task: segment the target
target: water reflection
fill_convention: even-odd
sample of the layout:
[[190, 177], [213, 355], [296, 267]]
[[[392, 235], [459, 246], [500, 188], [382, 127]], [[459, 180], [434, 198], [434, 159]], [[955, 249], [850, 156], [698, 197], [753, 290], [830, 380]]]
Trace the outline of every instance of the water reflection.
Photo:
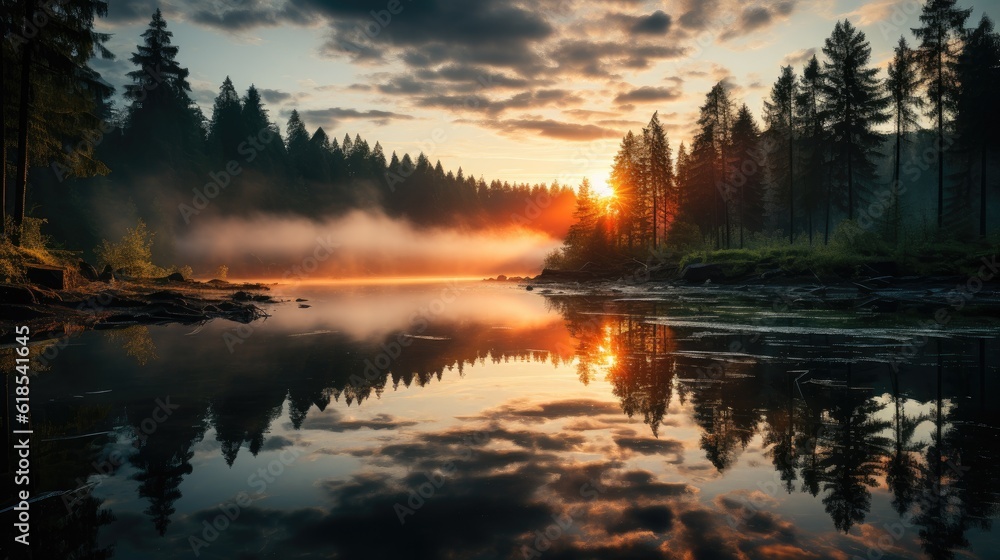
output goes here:
[[[945, 558], [991, 551], [1000, 485], [995, 394], [998, 342], [958, 325], [896, 369], [891, 355], [912, 318], [893, 317], [893, 338], [878, 337], [870, 318], [794, 313], [769, 334], [754, 333], [748, 317], [763, 311], [724, 301], [632, 301], [463, 287], [454, 305], [434, 310], [442, 288], [384, 288], [306, 293], [313, 308], [280, 307], [229, 353], [223, 338], [234, 326], [215, 322], [193, 330], [178, 326], [84, 334], [35, 384], [38, 470], [33, 493], [64, 492], [37, 503], [35, 553], [50, 557], [173, 557], [193, 553], [209, 558], [256, 557], [279, 553], [309, 557], [514, 558], [771, 557], [914, 556]], [[205, 533], [241, 492], [251, 497], [225, 529]], [[392, 310], [372, 318], [365, 310]], [[294, 462], [277, 464], [293, 450]]]

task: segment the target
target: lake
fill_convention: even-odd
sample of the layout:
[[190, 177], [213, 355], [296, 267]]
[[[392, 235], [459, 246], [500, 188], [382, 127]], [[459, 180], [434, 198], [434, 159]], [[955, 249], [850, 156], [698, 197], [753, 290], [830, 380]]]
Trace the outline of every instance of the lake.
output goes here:
[[[30, 506], [34, 558], [144, 558], [915, 558], [990, 557], [1000, 544], [993, 527], [1000, 490], [1000, 415], [997, 404], [1000, 327], [991, 316], [957, 316], [945, 326], [929, 326], [927, 314], [828, 308], [794, 298], [705, 288], [625, 289], [599, 294], [491, 283], [463, 282], [277, 287], [275, 293], [293, 302], [264, 305], [271, 317], [246, 326], [217, 320], [201, 326], [172, 325], [85, 332], [37, 350], [47, 368], [32, 379], [34, 496], [50, 494]], [[0, 516], [7, 527], [14, 521], [10, 510]]]

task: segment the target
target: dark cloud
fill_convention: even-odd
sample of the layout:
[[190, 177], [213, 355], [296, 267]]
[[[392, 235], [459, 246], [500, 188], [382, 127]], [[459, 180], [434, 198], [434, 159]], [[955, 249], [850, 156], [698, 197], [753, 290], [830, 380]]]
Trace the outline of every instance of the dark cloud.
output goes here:
[[261, 449], [264, 451], [278, 450], [293, 446], [294, 442], [289, 438], [279, 435], [267, 437]]
[[661, 534], [667, 532], [672, 528], [675, 515], [672, 509], [665, 505], [655, 505], [651, 506], [630, 507], [624, 511], [619, 519], [608, 527], [608, 533], [619, 534], [637, 531], [650, 531]]
[[619, 435], [614, 438], [615, 443], [621, 448], [636, 452], [645, 455], [667, 455], [671, 463], [676, 464], [683, 463], [684, 447], [680, 441], [675, 440]]
[[678, 90], [671, 88], [665, 87], [643, 86], [624, 93], [620, 94], [615, 97], [615, 103], [619, 104], [636, 103], [641, 103], [673, 100], [678, 98], [682, 95]]
[[737, 21], [721, 35], [721, 39], [725, 41], [744, 36], [768, 27], [777, 19], [789, 16], [795, 10], [795, 2], [790, 0], [767, 6], [754, 6], [743, 9]]
[[275, 8], [270, 4], [257, 0], [242, 0], [236, 7], [230, 3], [206, 2], [192, 3], [196, 8], [187, 14], [186, 18], [193, 23], [229, 32], [235, 32], [244, 31], [261, 27], [272, 27], [284, 24], [306, 25], [312, 21], [309, 15], [299, 10], [291, 3]]
[[259, 92], [265, 101], [277, 104], [285, 101], [291, 98], [292, 94], [274, 89], [260, 88]]
[[[137, 23], [145, 23], [149, 21], [160, 3], [156, 0], [115, 0], [108, 3], [108, 14], [101, 20], [113, 25], [125, 25]], [[169, 10], [164, 10], [165, 13], [170, 14]]]
[[332, 127], [345, 120], [369, 120], [380, 126], [396, 120], [413, 120], [413, 116], [389, 111], [375, 110], [360, 111], [355, 109], [332, 107], [334, 108], [304, 110], [300, 111], [300, 115], [307, 123], [316, 123], [320, 126], [327, 126]]
[[658, 10], [652, 14], [640, 18], [631, 26], [630, 31], [640, 35], [644, 34], [661, 35], [666, 33], [669, 29], [672, 21], [670, 16], [666, 14], [662, 11]]
[[691, 30], [701, 30], [706, 28], [716, 14], [719, 6], [719, 0], [685, 0], [681, 3], [683, 12], [677, 21], [685, 28]]

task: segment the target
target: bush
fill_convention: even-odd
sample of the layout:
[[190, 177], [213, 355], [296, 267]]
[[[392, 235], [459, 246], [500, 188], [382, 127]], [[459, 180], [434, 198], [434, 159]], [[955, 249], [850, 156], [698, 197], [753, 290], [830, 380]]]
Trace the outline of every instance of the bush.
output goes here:
[[100, 246], [95, 249], [100, 265], [110, 265], [113, 270], [123, 269], [128, 275], [146, 277], [158, 275], [163, 271], [151, 263], [151, 250], [154, 234], [148, 231], [144, 222], [140, 219], [135, 228], [129, 228], [119, 243], [114, 243], [104, 240]]

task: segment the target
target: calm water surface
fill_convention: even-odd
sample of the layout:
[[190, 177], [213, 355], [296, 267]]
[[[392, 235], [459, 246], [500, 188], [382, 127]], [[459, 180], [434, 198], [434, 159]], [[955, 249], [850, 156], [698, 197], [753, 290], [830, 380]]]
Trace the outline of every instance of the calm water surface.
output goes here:
[[[623, 292], [596, 297], [470, 283], [278, 288], [286, 298], [306, 297], [309, 309], [292, 302], [268, 306], [270, 318], [247, 327], [225, 322], [89, 332], [70, 338], [32, 382], [34, 495], [53, 494], [32, 504], [32, 539], [35, 558], [938, 558], [994, 558], [1000, 542], [993, 528], [1000, 490], [997, 322], [989, 317], [960, 318], [937, 330], [919, 326], [929, 318], [920, 314], [881, 315], [774, 304], [771, 300], [665, 287], [653, 296]], [[14, 521], [9, 510], [0, 516], [6, 528]]]

